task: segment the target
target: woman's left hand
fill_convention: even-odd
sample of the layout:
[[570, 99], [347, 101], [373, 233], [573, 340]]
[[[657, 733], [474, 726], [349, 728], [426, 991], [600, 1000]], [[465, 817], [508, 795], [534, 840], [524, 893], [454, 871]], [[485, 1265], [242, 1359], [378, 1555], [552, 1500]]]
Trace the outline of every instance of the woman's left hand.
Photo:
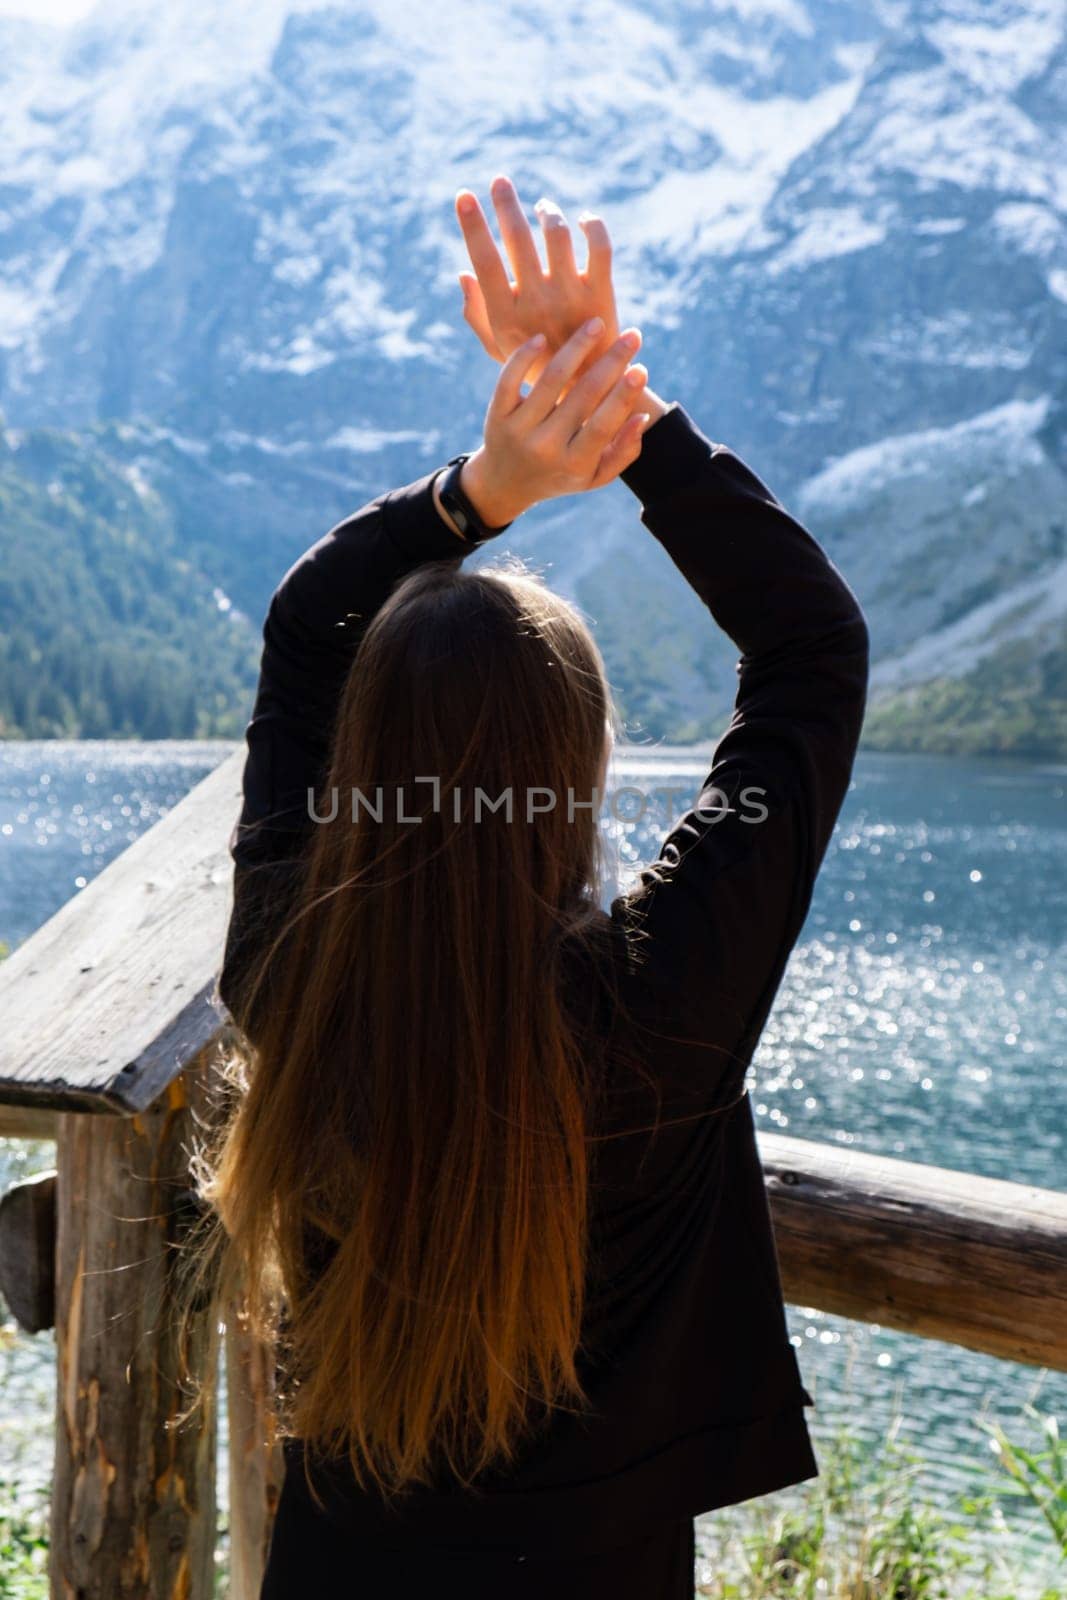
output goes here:
[[545, 241], [549, 270], [543, 270], [537, 246], [514, 187], [508, 178], [498, 175], [490, 188], [515, 280], [511, 281], [475, 194], [461, 189], [456, 198], [456, 213], [475, 272], [459, 274], [464, 293], [464, 317], [492, 359], [502, 363], [536, 332], [544, 332], [547, 342], [544, 355], [535, 360], [526, 378], [535, 381], [553, 354], [591, 317], [600, 316], [605, 328], [575, 378], [579, 377], [612, 345], [619, 331], [611, 269], [612, 247], [606, 226], [600, 218], [584, 213], [578, 219], [587, 240], [588, 258], [585, 269], [579, 273], [567, 222], [556, 203], [543, 199], [537, 206]]

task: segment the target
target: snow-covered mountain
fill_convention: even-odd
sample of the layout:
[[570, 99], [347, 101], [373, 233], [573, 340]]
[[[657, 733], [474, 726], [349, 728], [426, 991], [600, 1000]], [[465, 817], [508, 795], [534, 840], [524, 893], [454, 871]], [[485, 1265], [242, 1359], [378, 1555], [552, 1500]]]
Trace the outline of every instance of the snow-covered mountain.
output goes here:
[[[828, 546], [866, 605], [878, 660], [871, 729], [886, 739], [959, 741], [959, 711], [978, 672], [989, 711], [1035, 678], [1053, 697], [1067, 633], [1067, 500], [1067, 0], [595, 0], [579, 8], [479, 0], [374, 0], [329, 6], [309, 0], [185, 0], [169, 9], [140, 0], [104, 0], [83, 23], [64, 32], [0, 21], [0, 409], [11, 427], [69, 430], [155, 487], [171, 508], [191, 559], [253, 619], [296, 551], [354, 504], [475, 444], [495, 373], [460, 318], [456, 272], [468, 265], [451, 209], [456, 189], [508, 171], [529, 205], [546, 192], [571, 212], [594, 203], [612, 228], [621, 316], [642, 326], [653, 387], [682, 401], [709, 435], [732, 444]], [[710, 634], [702, 610], [637, 523], [629, 492], [619, 485], [595, 500], [548, 504], [517, 524], [512, 547], [524, 549], [593, 613], [630, 717], [674, 736], [716, 733], [733, 689], [733, 647]], [[647, 616], [645, 645], [632, 644], [634, 611]], [[1032, 748], [1056, 748], [1056, 730], [1034, 733]]]

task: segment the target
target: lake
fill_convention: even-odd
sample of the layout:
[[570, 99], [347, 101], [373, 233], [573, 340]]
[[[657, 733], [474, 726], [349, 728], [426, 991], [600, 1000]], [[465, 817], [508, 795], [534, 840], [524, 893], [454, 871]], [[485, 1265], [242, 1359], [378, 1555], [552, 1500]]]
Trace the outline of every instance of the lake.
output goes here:
[[[1067, 767], [1059, 765], [861, 753], [806, 921], [748, 1079], [758, 1124], [763, 1129], [1046, 1187], [1067, 1188]], [[210, 742], [144, 744], [105, 742], [0, 745], [0, 939], [15, 947], [235, 747]], [[1067, 1418], [1067, 1376], [995, 1361], [951, 1347], [791, 1305], [788, 1320], [805, 1381], [818, 1403], [810, 1416], [816, 1442], [844, 1419], [864, 1438], [883, 1440], [894, 1410], [904, 1414], [900, 1437], [924, 1451], [923, 1493], [942, 1504], [972, 1479], [968, 1463], [993, 1461], [975, 1416], [1000, 1419], [1014, 1436], [1032, 1438], [1019, 1412], [1026, 1399]], [[1, 1354], [0, 1481], [44, 1482], [49, 1474], [54, 1341], [50, 1333], [15, 1339]], [[678, 786], [691, 801], [707, 768], [690, 753], [620, 749], [609, 788]], [[608, 822], [623, 881], [636, 860], [650, 858], [666, 825], [666, 800], [634, 828]], [[0, 1186], [51, 1161], [51, 1147], [0, 1140]]]

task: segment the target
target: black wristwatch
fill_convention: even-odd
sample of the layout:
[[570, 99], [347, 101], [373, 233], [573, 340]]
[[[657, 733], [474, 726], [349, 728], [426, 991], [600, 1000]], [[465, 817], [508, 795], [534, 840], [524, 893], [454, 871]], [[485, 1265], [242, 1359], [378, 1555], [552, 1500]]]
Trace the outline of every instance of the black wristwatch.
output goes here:
[[462, 535], [469, 543], [476, 544], [481, 543], [497, 535], [510, 526], [510, 522], [498, 527], [489, 527], [482, 521], [473, 505], [462, 489], [459, 480], [463, 465], [470, 457], [471, 451], [451, 458], [439, 478], [438, 491], [441, 502], [458, 527]]

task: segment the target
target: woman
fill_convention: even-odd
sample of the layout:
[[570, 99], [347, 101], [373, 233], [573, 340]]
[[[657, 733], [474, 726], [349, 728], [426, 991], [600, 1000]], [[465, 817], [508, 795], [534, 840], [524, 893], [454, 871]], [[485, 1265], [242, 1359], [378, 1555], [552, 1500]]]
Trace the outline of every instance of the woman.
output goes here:
[[[472, 194], [456, 202], [476, 275], [465, 280], [466, 318], [502, 366], [479, 450], [447, 473], [443, 466], [374, 499], [319, 540], [286, 574], [270, 602], [234, 852], [235, 902], [219, 989], [250, 1049], [202, 1186], [217, 1212], [256, 1327], [276, 1348], [286, 1470], [262, 1595], [407, 1595], [640, 1597], [693, 1595], [694, 1516], [816, 1475], [803, 1409], [811, 1404], [790, 1343], [745, 1073], [799, 932], [851, 772], [865, 705], [869, 637], [857, 600], [822, 550], [739, 458], [652, 391], [616, 321], [606, 229], [588, 219], [589, 265], [579, 274], [562, 214], [545, 205], [546, 273], [511, 184], [498, 178], [493, 191], [516, 282], [511, 282]], [[643, 521], [741, 652], [736, 707], [701, 792], [631, 892], [600, 910], [595, 793], [603, 784], [612, 709], [597, 647], [577, 612], [518, 566], [466, 567], [468, 554], [540, 500], [596, 489], [619, 476], [639, 500]]]

